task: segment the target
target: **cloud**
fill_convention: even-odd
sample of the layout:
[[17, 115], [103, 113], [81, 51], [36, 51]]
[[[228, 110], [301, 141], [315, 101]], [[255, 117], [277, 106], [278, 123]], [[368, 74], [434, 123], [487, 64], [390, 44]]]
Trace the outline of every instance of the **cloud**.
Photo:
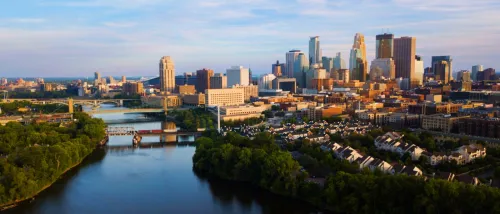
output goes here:
[[123, 28], [132, 27], [136, 26], [137, 23], [133, 22], [105, 22], [102, 24], [108, 27], [114, 27]]
[[5, 20], [0, 19], [0, 22], [15, 23], [35, 24], [40, 23], [46, 22], [48, 20], [41, 18], [10, 18], [6, 19], [3, 19]]

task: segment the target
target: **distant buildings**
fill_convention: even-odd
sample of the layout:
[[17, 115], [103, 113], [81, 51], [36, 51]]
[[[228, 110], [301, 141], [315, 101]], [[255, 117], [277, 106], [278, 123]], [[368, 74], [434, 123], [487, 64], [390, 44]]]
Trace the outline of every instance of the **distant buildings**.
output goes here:
[[305, 74], [309, 69], [309, 61], [305, 55], [304, 53], [299, 53], [298, 58], [295, 62], [294, 67], [293, 74], [293, 78], [297, 79], [296, 80], [297, 85], [301, 88], [305, 88], [306, 86]]
[[465, 82], [470, 82], [472, 81], [471, 76], [471, 72], [467, 70], [462, 70], [457, 73], [457, 77], [456, 81]]
[[244, 101], [245, 93], [243, 88], [228, 88], [226, 89], [209, 89], [205, 90], [205, 104], [209, 106], [222, 106], [239, 105], [244, 104]]
[[285, 64], [281, 63], [281, 65], [278, 60], [275, 65], [274, 63], [272, 66], [272, 73], [275, 77], [282, 76], [285, 71]]
[[244, 101], [250, 102], [249, 101], [254, 97], [258, 97], [258, 86], [256, 85], [250, 84], [252, 85], [233, 85], [232, 88], [244, 89]]
[[358, 80], [361, 82], [365, 82], [368, 69], [368, 64], [366, 58], [366, 47], [364, 39], [364, 35], [360, 33], [356, 33], [354, 40], [354, 43], [351, 50], [350, 57], [350, 63], [349, 67], [351, 72], [350, 76], [352, 80]]
[[[424, 63], [422, 57], [418, 55], [416, 55], [415, 58], [415, 73], [414, 80], [417, 80], [420, 86], [421, 85], [423, 84], [424, 68]], [[414, 87], [416, 86], [411, 86]]]
[[336, 70], [343, 69], [347, 69], [347, 67], [345, 61], [342, 57], [341, 53], [339, 51], [336, 55], [336, 57], [334, 59], [334, 67]]
[[273, 89], [272, 81], [277, 78], [276, 77], [274, 74], [263, 74], [265, 75], [261, 75], [261, 77], [259, 79], [258, 84], [259, 90], [262, 89]]
[[227, 88], [227, 76], [226, 76], [221, 73], [217, 73], [210, 77], [210, 89], [218, 89]]
[[168, 92], [173, 92], [175, 88], [175, 70], [174, 63], [170, 56], [165, 56], [163, 57], [162, 57], [159, 64], [160, 84], [160, 88], [161, 92], [167, 93]]
[[182, 95], [189, 94], [195, 94], [196, 92], [195, 86], [193, 85], [178, 85], [177, 88], [177, 92]]
[[477, 77], [478, 73], [483, 71], [484, 69], [483, 70], [483, 65], [476, 65], [472, 66], [472, 71], [471, 76], [473, 81], [478, 81]]
[[322, 57], [322, 61], [323, 69], [324, 67], [327, 72], [333, 71], [331, 70], [334, 69], [334, 65], [333, 58], [328, 57], [324, 56]]
[[452, 60], [451, 56], [432, 56], [432, 67], [436, 80], [441, 80], [442, 84], [447, 84], [452, 78], [451, 79], [451, 74], [453, 70], [452, 67]]
[[228, 87], [230, 87], [234, 85], [241, 85], [245, 86], [250, 84], [249, 75], [249, 69], [245, 68], [242, 66], [232, 66], [232, 67], [226, 70], [227, 76], [227, 83]]
[[288, 91], [291, 93], [296, 93], [296, 88], [297, 86], [295, 78], [290, 78], [278, 77], [273, 80], [273, 89], [280, 89], [284, 91]]
[[210, 69], [202, 68], [204, 69], [198, 70], [196, 71], [197, 81], [196, 87], [196, 91], [200, 92], [204, 92], [206, 89], [210, 89], [210, 82], [211, 78], [214, 74], [214, 71]]
[[122, 86], [122, 90], [123, 94], [128, 95], [140, 95], [144, 94], [144, 90], [143, 83], [141, 82], [127, 82], [129, 83], [124, 83]]
[[374, 59], [371, 64], [370, 71], [370, 80], [375, 81], [393, 79], [395, 79], [395, 61], [390, 58], [383, 58], [379, 59]]
[[313, 36], [315, 37], [310, 37], [309, 44], [309, 61], [310, 65], [312, 65], [318, 63], [322, 63], [322, 58], [321, 54], [320, 45], [319, 36]]

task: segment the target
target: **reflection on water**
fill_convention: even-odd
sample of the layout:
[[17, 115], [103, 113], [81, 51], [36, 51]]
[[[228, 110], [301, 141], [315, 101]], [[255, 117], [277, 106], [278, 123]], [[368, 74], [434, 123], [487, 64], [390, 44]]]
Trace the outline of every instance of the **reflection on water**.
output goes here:
[[[24, 203], [17, 207], [6, 211], [6, 213], [42, 213], [53, 214], [68, 213], [72, 214], [107, 213], [163, 213], [184, 214], [197, 213], [208, 214], [231, 213], [310, 213], [316, 210], [305, 203], [277, 196], [245, 184], [204, 178], [195, 174], [192, 170], [192, 157], [195, 151], [195, 147], [184, 145], [168, 144], [161, 148], [113, 149], [98, 149], [92, 154], [79, 166], [67, 173], [51, 187], [42, 193], [32, 202]], [[141, 129], [152, 129], [161, 127], [160, 121], [151, 123], [127, 124]], [[110, 145], [126, 145], [132, 142], [126, 137], [110, 137]], [[103, 119], [120, 116], [102, 115]]]

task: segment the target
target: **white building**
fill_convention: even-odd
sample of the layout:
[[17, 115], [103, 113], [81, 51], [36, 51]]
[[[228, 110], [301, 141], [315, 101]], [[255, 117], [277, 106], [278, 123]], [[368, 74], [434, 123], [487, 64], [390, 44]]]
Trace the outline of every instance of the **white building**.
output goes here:
[[283, 73], [283, 76], [292, 77], [294, 77], [294, 69], [296, 61], [298, 61], [298, 57], [301, 52], [300, 50], [290, 50], [290, 51], [286, 53], [286, 71], [284, 75]]
[[271, 86], [273, 85], [272, 82], [277, 77], [273, 74], [264, 74], [266, 75], [261, 75], [260, 79], [259, 77], [258, 85], [259, 89], [270, 89], [274, 88]]
[[224, 106], [239, 105], [244, 104], [244, 101], [245, 93], [243, 88], [230, 88], [228, 89], [209, 89], [205, 90], [205, 104], [209, 106]]
[[370, 69], [370, 78], [371, 80], [390, 79], [395, 79], [395, 64], [393, 59], [389, 58], [383, 58], [381, 59], [374, 59], [371, 64]]
[[232, 67], [226, 70], [227, 76], [227, 86], [230, 87], [234, 85], [242, 85], [244, 86], [249, 85], [250, 81], [249, 76], [249, 69], [242, 66], [232, 66]]
[[411, 77], [415, 80], [419, 80], [419, 84], [422, 85], [423, 83], [424, 68], [424, 64], [423, 60], [420, 56], [416, 56], [415, 59], [415, 73], [414, 77]]
[[159, 64], [160, 84], [160, 88], [161, 92], [174, 92], [175, 88], [175, 68], [174, 63], [170, 56], [165, 56], [163, 57], [162, 57]]

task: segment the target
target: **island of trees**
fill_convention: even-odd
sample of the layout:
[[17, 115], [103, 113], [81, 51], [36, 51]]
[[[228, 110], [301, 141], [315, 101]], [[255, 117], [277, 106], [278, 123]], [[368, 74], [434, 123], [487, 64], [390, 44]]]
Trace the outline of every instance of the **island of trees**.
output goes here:
[[[286, 146], [279, 146], [274, 141], [274, 137], [268, 133], [259, 133], [252, 140], [231, 132], [224, 136], [217, 136], [213, 133], [208, 137], [197, 138], [197, 147], [193, 160], [193, 167], [195, 171], [207, 176], [250, 183], [277, 194], [302, 199], [322, 208], [339, 213], [500, 213], [500, 190], [485, 185], [477, 186], [456, 182], [403, 175], [388, 175], [377, 171], [373, 172], [366, 170], [358, 171], [358, 167], [343, 161], [333, 158], [331, 153], [320, 150], [319, 145], [300, 143], [295, 145], [296, 149], [304, 154], [298, 161], [294, 159]], [[324, 180], [320, 181], [313, 175], [326, 174]]]
[[57, 180], [65, 172], [78, 164], [96, 148], [97, 143], [105, 138], [105, 123], [100, 119], [94, 119], [83, 113], [75, 113], [73, 118], [77, 121], [64, 126], [57, 124], [51, 124], [47, 123], [24, 125], [14, 122], [10, 122], [4, 126], [0, 126], [0, 207], [5, 207], [34, 196]]

